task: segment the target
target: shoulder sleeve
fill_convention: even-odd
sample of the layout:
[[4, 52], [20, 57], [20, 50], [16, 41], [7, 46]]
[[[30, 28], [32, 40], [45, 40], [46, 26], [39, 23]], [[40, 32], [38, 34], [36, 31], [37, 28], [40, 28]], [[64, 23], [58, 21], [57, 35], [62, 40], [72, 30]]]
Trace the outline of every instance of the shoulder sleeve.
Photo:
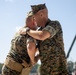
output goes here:
[[58, 21], [54, 21], [50, 23], [44, 28], [42, 29], [45, 30], [49, 32], [52, 38], [58, 31], [59, 31], [61, 27], [59, 22]]
[[32, 42], [36, 43], [36, 40], [34, 38], [30, 37], [28, 37], [26, 43]]

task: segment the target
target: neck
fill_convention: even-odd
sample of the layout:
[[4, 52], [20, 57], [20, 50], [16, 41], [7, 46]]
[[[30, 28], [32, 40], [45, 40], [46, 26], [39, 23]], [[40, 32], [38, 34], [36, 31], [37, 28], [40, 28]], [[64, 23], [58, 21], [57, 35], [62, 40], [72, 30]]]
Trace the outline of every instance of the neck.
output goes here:
[[48, 20], [47, 19], [42, 22], [43, 24], [42, 23], [42, 28], [44, 28]]

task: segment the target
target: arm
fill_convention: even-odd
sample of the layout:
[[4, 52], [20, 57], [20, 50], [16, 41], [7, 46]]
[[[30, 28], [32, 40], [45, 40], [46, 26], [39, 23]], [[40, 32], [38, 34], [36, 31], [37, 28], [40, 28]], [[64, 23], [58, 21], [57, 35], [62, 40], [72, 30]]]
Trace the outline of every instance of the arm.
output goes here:
[[44, 40], [50, 37], [51, 36], [49, 32], [47, 31], [37, 31], [31, 30], [26, 33], [36, 39], [40, 40]]
[[60, 29], [61, 27], [60, 23], [57, 21], [52, 22], [54, 23], [49, 24], [40, 31], [38, 31], [30, 30], [26, 33], [36, 39], [40, 40], [44, 40], [50, 37], [52, 38]]
[[[48, 25], [40, 31], [41, 30], [37, 31], [33, 30], [30, 29], [27, 33], [27, 34], [36, 39], [40, 40], [44, 40], [50, 37], [52, 38], [59, 30], [60, 28], [60, 24], [59, 23], [55, 23], [55, 26], [53, 23], [52, 26]], [[21, 34], [26, 34], [26, 29], [24, 30], [23, 31], [22, 29]], [[57, 25], [56, 26], [56, 24], [57, 24]]]
[[26, 42], [27, 46], [27, 52], [29, 56], [32, 63], [33, 64], [34, 64], [38, 61], [35, 61], [36, 48], [36, 40], [31, 37], [30, 37], [28, 38], [27, 39], [27, 44]]
[[[27, 33], [28, 35], [36, 39], [40, 40], [44, 40], [48, 38], [49, 36], [50, 38], [50, 33], [47, 31], [38, 31], [32, 30], [30, 29]], [[28, 28], [24, 28], [20, 30], [19, 33], [22, 34], [26, 34], [26, 32]]]
[[28, 37], [27, 40], [26, 44], [27, 48], [27, 52], [30, 58], [31, 62], [32, 63], [28, 64], [23, 60], [23, 61], [22, 65], [26, 67], [28, 67], [35, 64], [38, 60], [39, 58], [39, 56], [35, 57], [35, 54], [37, 50], [36, 47], [36, 42], [32, 37]]
[[[36, 49], [36, 43], [34, 41], [30, 39], [30, 40], [27, 40], [27, 49], [31, 51]], [[31, 40], [31, 41], [30, 40]]]

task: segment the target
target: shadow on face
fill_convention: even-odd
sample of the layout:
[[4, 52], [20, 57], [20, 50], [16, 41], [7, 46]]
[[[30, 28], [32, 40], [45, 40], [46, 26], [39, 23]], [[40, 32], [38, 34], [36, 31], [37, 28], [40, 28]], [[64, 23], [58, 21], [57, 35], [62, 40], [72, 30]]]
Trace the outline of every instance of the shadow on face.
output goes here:
[[48, 10], [46, 9], [42, 9], [44, 10], [41, 10], [34, 15], [34, 17], [36, 21], [38, 26], [44, 26], [46, 23], [48, 19]]
[[26, 20], [26, 26], [27, 26], [31, 29], [36, 30], [37, 28], [37, 26], [33, 18], [32, 17], [28, 17]]

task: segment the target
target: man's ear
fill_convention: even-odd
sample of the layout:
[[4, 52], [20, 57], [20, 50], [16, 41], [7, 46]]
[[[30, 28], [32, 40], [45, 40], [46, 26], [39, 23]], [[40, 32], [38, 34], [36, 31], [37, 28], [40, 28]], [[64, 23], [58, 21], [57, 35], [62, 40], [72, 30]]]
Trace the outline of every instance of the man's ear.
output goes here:
[[40, 13], [40, 17], [43, 18], [43, 13]]

